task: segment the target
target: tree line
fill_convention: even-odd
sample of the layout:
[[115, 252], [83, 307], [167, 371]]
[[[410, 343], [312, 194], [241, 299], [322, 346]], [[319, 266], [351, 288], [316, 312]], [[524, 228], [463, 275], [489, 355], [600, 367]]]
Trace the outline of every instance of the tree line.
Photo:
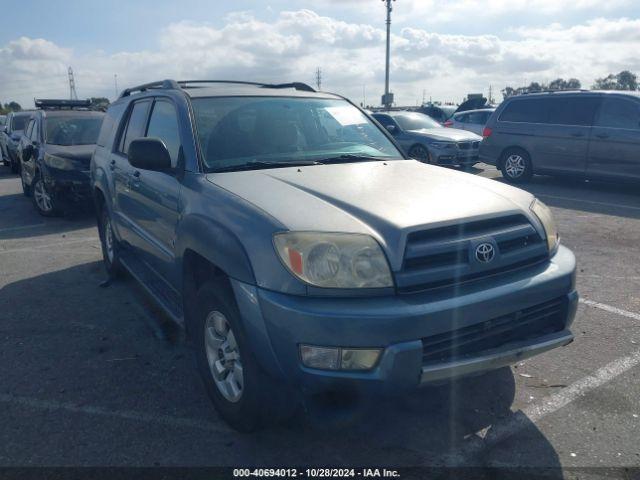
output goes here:
[[[11, 112], [18, 112], [23, 110], [22, 106], [18, 103], [14, 101], [10, 101], [12, 102], [4, 103], [0, 102], [0, 114], [5, 115]], [[110, 104], [109, 100], [105, 97], [91, 97], [91, 108], [97, 110], [105, 110]]]
[[[576, 90], [582, 88], [581, 83], [578, 79], [572, 78], [567, 80], [559, 78], [547, 84], [536, 82], [532, 82], [527, 86], [515, 88], [507, 86], [502, 90], [502, 94], [505, 99], [515, 95], [544, 91], [567, 90]], [[625, 70], [617, 74], [610, 74], [605, 77], [597, 79], [591, 88], [597, 90], [623, 90], [630, 91], [639, 90], [639, 86], [637, 76], [629, 71]]]

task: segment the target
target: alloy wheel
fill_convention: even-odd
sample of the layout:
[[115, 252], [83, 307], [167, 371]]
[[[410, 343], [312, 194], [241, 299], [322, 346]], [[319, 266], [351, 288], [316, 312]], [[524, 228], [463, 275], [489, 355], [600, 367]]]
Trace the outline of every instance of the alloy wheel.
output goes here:
[[52, 200], [51, 195], [47, 192], [41, 177], [35, 181], [33, 194], [37, 205], [43, 212], [50, 212], [52, 209]]
[[521, 177], [524, 173], [526, 169], [526, 164], [524, 159], [521, 155], [517, 154], [512, 154], [506, 159], [505, 163], [504, 168], [508, 176], [512, 178], [517, 178]]
[[220, 394], [229, 401], [235, 403], [241, 399], [244, 387], [244, 377], [239, 348], [234, 334], [225, 315], [219, 311], [213, 311], [207, 316], [204, 327], [204, 339], [207, 358], [211, 374]]

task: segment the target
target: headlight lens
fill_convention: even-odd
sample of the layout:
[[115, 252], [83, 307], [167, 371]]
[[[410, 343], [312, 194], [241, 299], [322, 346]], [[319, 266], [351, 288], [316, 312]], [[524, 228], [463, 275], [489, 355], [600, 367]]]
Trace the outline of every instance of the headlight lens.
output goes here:
[[48, 154], [45, 154], [44, 159], [45, 164], [53, 168], [64, 170], [73, 170], [75, 167], [73, 161], [68, 159]]
[[535, 198], [530, 207], [531, 211], [535, 214], [542, 224], [545, 231], [549, 251], [552, 253], [557, 249], [560, 242], [559, 232], [551, 211], [544, 203]]
[[287, 232], [274, 235], [275, 248], [282, 261], [293, 274], [308, 284], [326, 288], [370, 288], [393, 287], [393, 282], [388, 263], [378, 243], [370, 236], [361, 234], [306, 232]]
[[454, 143], [433, 141], [428, 143], [431, 146], [435, 148], [440, 149], [451, 148], [455, 146], [455, 144]]

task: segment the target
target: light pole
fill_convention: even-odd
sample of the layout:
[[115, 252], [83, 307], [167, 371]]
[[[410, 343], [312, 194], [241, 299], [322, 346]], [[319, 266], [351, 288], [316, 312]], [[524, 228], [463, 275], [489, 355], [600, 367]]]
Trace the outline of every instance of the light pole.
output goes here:
[[393, 102], [393, 94], [389, 90], [389, 81], [390, 59], [390, 33], [392, 5], [393, 0], [382, 0], [386, 5], [387, 12], [386, 25], [386, 54], [385, 77], [385, 92], [382, 98], [382, 104], [388, 109], [392, 106]]

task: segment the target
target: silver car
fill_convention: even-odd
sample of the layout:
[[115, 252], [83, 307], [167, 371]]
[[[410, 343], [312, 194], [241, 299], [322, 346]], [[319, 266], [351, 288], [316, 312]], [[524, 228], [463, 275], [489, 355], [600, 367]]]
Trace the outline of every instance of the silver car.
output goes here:
[[474, 133], [478, 135], [482, 135], [485, 126], [492, 113], [495, 111], [495, 108], [488, 108], [486, 109], [481, 109], [465, 111], [456, 113], [444, 123], [444, 126], [450, 128], [466, 130]]
[[404, 111], [374, 112], [373, 117], [390, 132], [409, 157], [431, 164], [446, 165], [471, 166], [479, 162], [479, 146], [483, 138], [468, 131], [446, 128], [428, 116], [421, 113]]

